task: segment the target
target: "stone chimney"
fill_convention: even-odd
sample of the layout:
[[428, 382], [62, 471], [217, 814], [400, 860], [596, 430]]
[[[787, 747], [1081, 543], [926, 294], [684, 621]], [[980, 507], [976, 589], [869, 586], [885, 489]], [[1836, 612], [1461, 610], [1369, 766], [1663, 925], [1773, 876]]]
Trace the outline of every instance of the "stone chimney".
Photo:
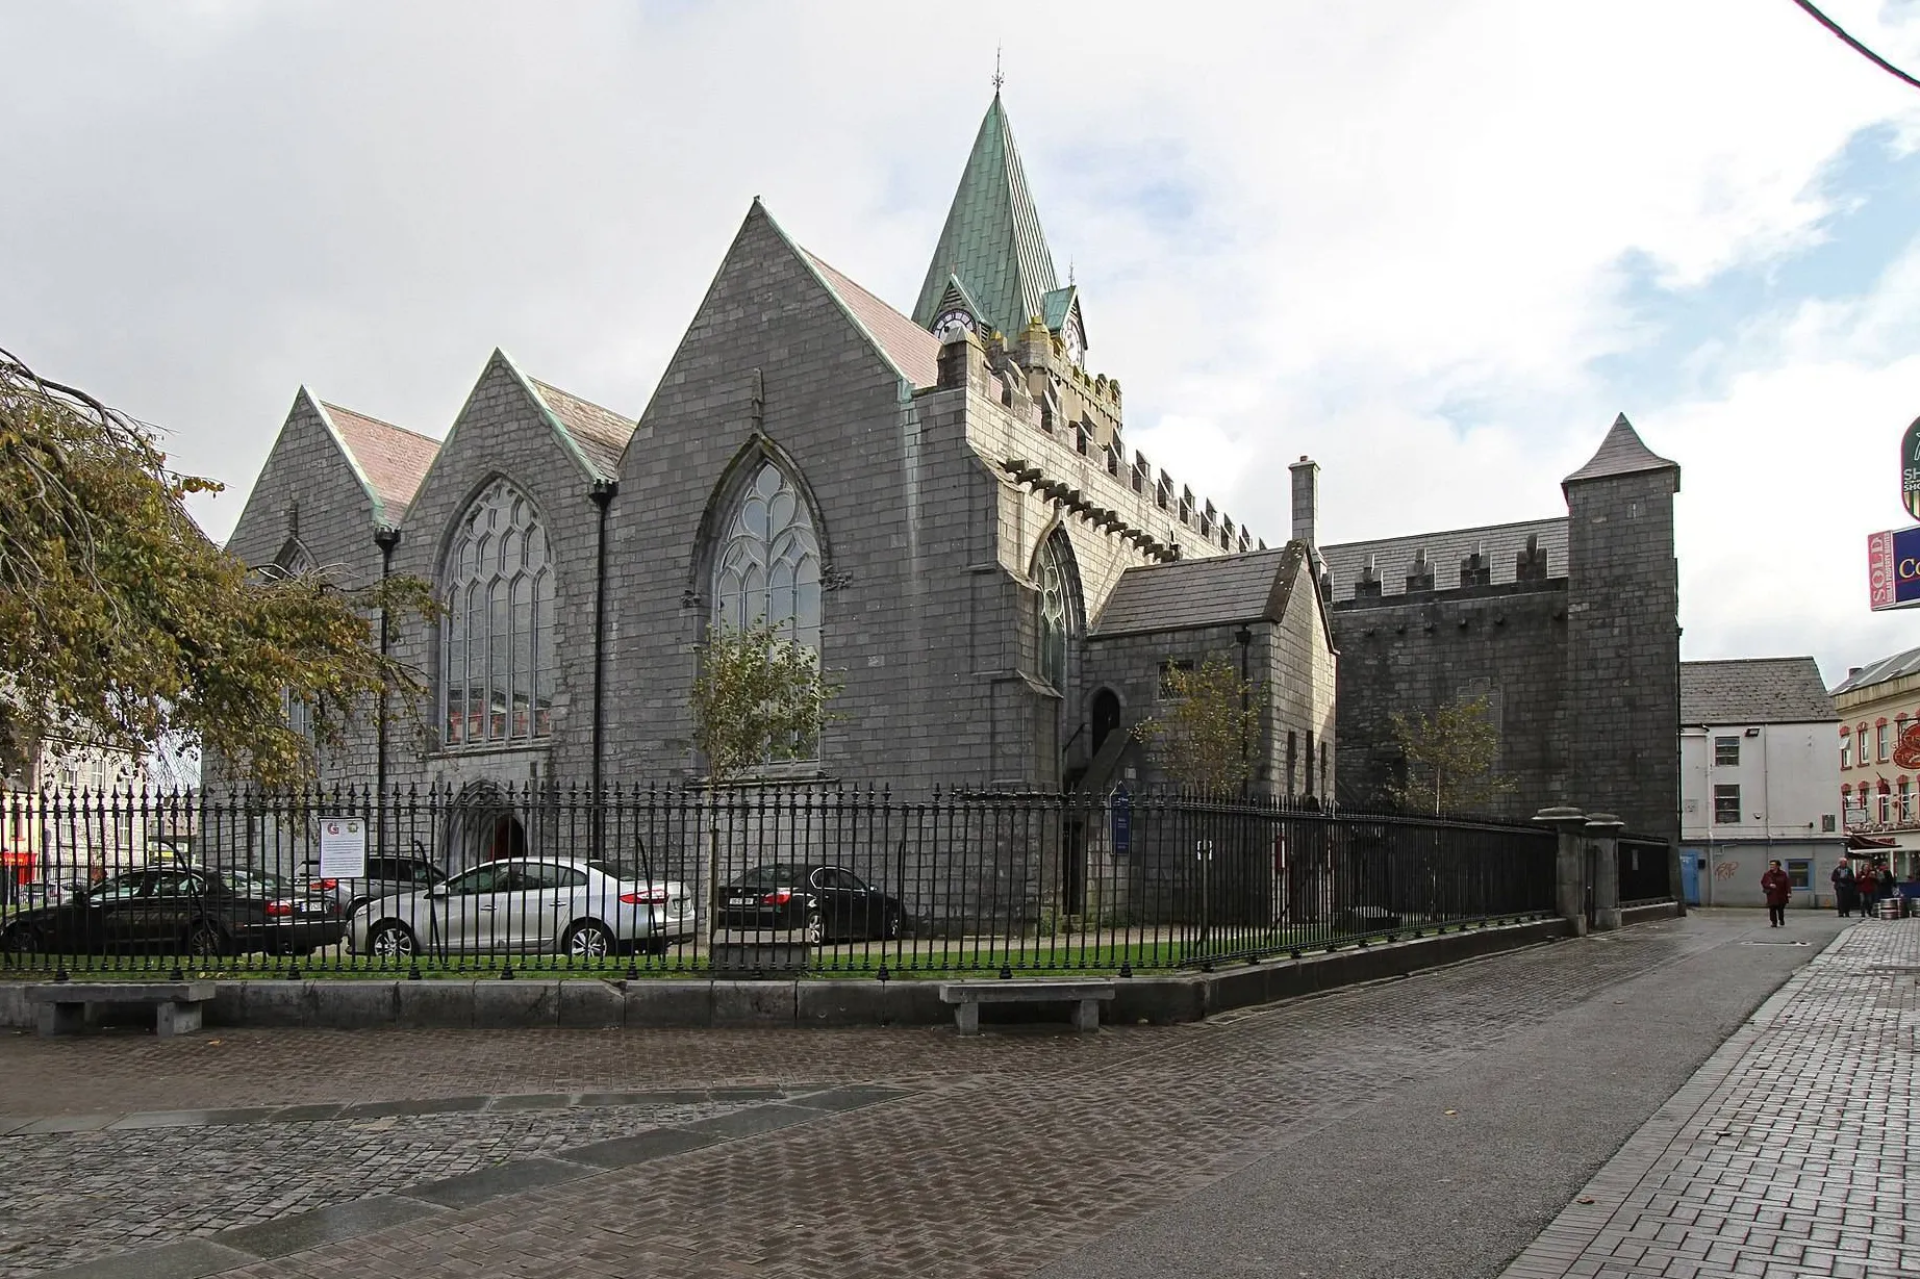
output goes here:
[[1291, 538], [1305, 542], [1308, 546], [1317, 548], [1316, 532], [1317, 518], [1317, 475], [1319, 468], [1309, 457], [1302, 455], [1299, 461], [1290, 465], [1292, 494], [1292, 525]]

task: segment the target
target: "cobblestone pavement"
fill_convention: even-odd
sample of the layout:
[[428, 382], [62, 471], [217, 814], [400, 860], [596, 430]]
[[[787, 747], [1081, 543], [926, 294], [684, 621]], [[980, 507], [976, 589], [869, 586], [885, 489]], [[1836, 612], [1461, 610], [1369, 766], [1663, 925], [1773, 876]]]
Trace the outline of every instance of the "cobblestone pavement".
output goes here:
[[1732, 1279], [1736, 1277], [1882, 1279], [1920, 1275], [1920, 1220], [1914, 1210], [1920, 1095], [1915, 1050], [1920, 1021], [1920, 920], [1856, 926], [1794, 977], [1632, 1138], [1541, 1237], [1505, 1273], [1506, 1279]]
[[[1011, 1031], [962, 1040], [947, 1030], [672, 1032], [229, 1032], [196, 1041], [127, 1036], [44, 1041], [24, 1036], [0, 1039], [0, 1076], [11, 1088], [0, 1108], [17, 1115], [84, 1114], [140, 1108], [294, 1104], [481, 1093], [763, 1085], [794, 1090], [879, 1081], [911, 1090], [856, 1109], [573, 1179], [248, 1265], [231, 1251], [184, 1273], [242, 1276], [550, 1276], [998, 1276], [1027, 1274], [1147, 1212], [1196, 1193], [1300, 1135], [1334, 1123], [1394, 1090], [1472, 1068], [1477, 1059], [1615, 986], [1766, 931], [1757, 913], [1721, 912], [1533, 950], [1182, 1027], [1113, 1029], [1092, 1037]], [[248, 1140], [245, 1155], [197, 1135], [154, 1136], [113, 1163], [124, 1175], [179, 1165], [190, 1149], [219, 1149], [279, 1176], [273, 1140]], [[75, 1177], [97, 1187], [102, 1167], [42, 1141], [9, 1182], [44, 1181], [50, 1194]], [[196, 1187], [198, 1214], [253, 1196], [252, 1174]], [[1495, 1273], [1518, 1241], [1477, 1273]], [[1772, 951], [1780, 976], [1796, 960]]]
[[353, 1118], [175, 1126], [172, 1115], [129, 1115], [119, 1123], [141, 1125], [75, 1133], [24, 1134], [0, 1143], [0, 1241], [0, 1279], [6, 1279], [170, 1239], [198, 1236], [394, 1191], [411, 1184], [467, 1174], [505, 1161], [729, 1113], [744, 1100], [561, 1109], [518, 1109], [509, 1097], [489, 1099], [497, 1108], [484, 1113], [386, 1114]]

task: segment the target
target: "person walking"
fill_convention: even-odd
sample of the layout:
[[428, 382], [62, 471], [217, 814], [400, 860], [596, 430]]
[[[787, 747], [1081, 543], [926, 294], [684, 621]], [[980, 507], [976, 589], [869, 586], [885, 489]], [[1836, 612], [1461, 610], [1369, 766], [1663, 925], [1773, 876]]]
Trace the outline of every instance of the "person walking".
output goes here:
[[1834, 889], [1836, 906], [1840, 918], [1850, 918], [1858, 903], [1858, 891], [1853, 870], [1849, 860], [1843, 857], [1829, 876]]
[[1783, 927], [1785, 922], [1784, 913], [1791, 894], [1791, 880], [1777, 859], [1769, 863], [1769, 868], [1761, 877], [1761, 886], [1768, 906], [1770, 927]]
[[1878, 885], [1876, 869], [1871, 862], [1860, 868], [1855, 877], [1856, 889], [1859, 898], [1861, 915], [1868, 918], [1873, 916]]

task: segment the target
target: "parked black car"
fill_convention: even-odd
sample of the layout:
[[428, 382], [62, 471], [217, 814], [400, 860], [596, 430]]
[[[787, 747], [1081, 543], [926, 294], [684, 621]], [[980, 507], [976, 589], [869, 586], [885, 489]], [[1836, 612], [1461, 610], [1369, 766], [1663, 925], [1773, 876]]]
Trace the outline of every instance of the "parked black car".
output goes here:
[[180, 954], [206, 959], [231, 954], [259, 951], [300, 955], [341, 941], [345, 924], [335, 903], [323, 896], [298, 892], [276, 875], [256, 870], [165, 867], [126, 872], [74, 893], [63, 902], [16, 913], [0, 929], [0, 949], [16, 953], [94, 954], [138, 952]]
[[776, 863], [755, 867], [720, 889], [720, 926], [730, 929], [802, 930], [809, 942], [899, 937], [907, 917], [899, 900], [869, 885], [844, 867], [815, 864]]

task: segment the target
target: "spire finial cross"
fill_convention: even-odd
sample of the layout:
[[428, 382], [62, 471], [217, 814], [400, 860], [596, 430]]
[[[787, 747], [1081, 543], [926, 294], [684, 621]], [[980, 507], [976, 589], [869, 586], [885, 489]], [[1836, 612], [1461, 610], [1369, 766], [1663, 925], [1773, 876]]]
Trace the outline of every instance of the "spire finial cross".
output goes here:
[[991, 82], [997, 96], [1005, 82], [1001, 67], [1001, 59], [1002, 49], [1001, 45], [996, 44], [996, 53], [995, 71]]

